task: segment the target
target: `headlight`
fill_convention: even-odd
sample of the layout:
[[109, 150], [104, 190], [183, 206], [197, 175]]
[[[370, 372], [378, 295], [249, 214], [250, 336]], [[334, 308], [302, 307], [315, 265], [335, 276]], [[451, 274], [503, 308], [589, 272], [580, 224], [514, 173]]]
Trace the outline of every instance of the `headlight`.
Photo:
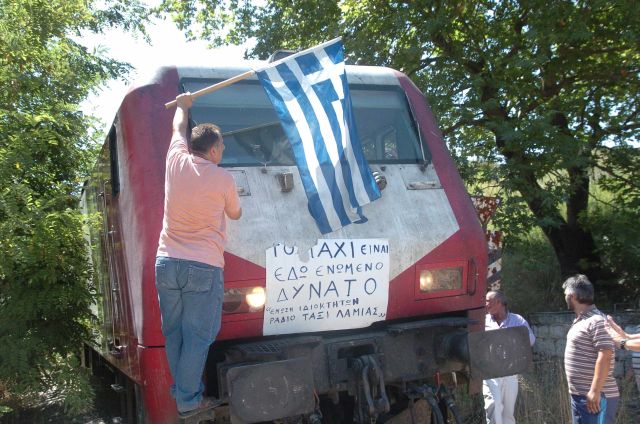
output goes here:
[[253, 287], [250, 292], [246, 294], [245, 298], [250, 308], [255, 310], [262, 309], [266, 301], [266, 293], [264, 287]]
[[433, 291], [432, 290], [433, 284], [434, 279], [432, 271], [428, 270], [423, 270], [420, 274], [420, 291], [427, 292]]
[[266, 299], [266, 293], [264, 287], [244, 287], [240, 288], [230, 288], [224, 290], [224, 296], [222, 308], [224, 314], [233, 314], [257, 312], [263, 309]]
[[420, 270], [419, 279], [419, 288], [420, 292], [427, 293], [438, 292], [443, 291], [458, 290], [462, 289], [463, 275], [463, 267], [454, 267], [452, 268], [428, 269]]

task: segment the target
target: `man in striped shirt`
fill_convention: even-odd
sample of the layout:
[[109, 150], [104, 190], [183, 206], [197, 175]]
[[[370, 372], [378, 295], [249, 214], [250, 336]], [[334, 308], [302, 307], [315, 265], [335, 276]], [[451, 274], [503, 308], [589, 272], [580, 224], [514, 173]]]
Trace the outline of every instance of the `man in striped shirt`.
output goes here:
[[585, 275], [577, 274], [567, 279], [562, 286], [568, 308], [574, 312], [576, 316], [568, 333], [564, 359], [565, 368], [571, 400], [573, 424], [587, 424], [614, 423], [619, 393], [613, 374], [614, 356], [614, 343], [606, 328], [606, 316], [594, 306], [594, 287]]

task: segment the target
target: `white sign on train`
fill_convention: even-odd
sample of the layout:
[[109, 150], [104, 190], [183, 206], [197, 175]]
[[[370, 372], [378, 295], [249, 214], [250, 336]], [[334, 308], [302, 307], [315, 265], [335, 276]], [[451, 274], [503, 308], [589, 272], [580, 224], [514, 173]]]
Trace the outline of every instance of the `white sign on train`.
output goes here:
[[387, 312], [389, 285], [389, 244], [387, 239], [321, 239], [301, 259], [297, 247], [278, 244], [266, 249], [266, 301], [264, 315], [263, 335], [270, 335], [325, 331], [366, 327], [377, 321], [384, 320]]

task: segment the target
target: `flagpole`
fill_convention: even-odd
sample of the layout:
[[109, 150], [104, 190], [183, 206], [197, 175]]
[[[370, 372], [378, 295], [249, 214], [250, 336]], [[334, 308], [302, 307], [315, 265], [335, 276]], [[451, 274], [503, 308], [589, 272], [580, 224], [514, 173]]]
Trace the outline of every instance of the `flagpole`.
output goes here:
[[[195, 98], [215, 91], [239, 81], [253, 76], [258, 71], [251, 70], [244, 73], [204, 88], [191, 94], [192, 98]], [[283, 62], [304, 54], [312, 50], [321, 48], [342, 38], [338, 37], [331, 40], [298, 52], [269, 64], [261, 69], [265, 69], [270, 67], [274, 67]], [[176, 106], [177, 102], [178, 101], [175, 100], [165, 103], [165, 108], [169, 109]]]
[[[213, 92], [225, 87], [233, 84], [239, 81], [250, 77], [254, 75], [257, 71], [251, 70], [238, 75], [223, 81], [204, 88], [193, 93], [191, 93], [191, 97], [194, 98]], [[165, 104], [165, 108], [169, 109], [176, 106], [177, 102], [176, 99]]]

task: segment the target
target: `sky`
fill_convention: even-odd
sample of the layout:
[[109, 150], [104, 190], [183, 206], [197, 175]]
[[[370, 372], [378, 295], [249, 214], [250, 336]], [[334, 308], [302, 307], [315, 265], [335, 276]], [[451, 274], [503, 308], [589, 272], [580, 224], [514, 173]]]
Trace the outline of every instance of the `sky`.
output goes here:
[[134, 68], [125, 81], [112, 81], [88, 98], [82, 105], [83, 113], [99, 117], [103, 122], [105, 135], [128, 88], [133, 82], [162, 65], [170, 65], [176, 63], [188, 63], [194, 65], [212, 63], [223, 61], [228, 62], [242, 61], [246, 46], [232, 46], [215, 49], [208, 49], [205, 41], [187, 41], [182, 32], [169, 20], [163, 21], [155, 18], [147, 28], [152, 44], [148, 44], [140, 37], [136, 38], [130, 34], [120, 30], [111, 30], [101, 34], [85, 34], [79, 42], [91, 49], [99, 47], [106, 49], [105, 55], [118, 60], [130, 63]]

